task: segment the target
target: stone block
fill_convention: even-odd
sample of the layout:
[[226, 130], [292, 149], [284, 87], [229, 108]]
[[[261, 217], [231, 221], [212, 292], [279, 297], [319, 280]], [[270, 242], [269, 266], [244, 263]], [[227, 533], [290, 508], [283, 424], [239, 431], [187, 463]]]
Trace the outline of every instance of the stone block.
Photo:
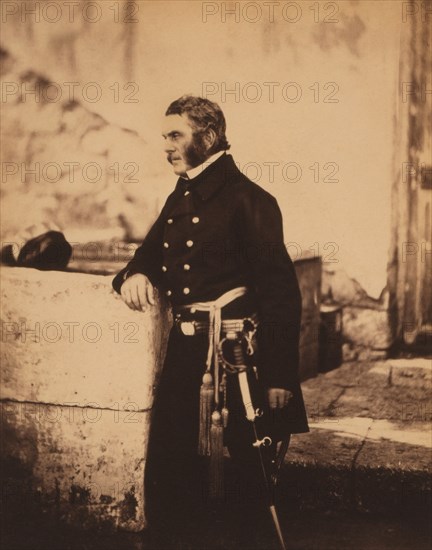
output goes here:
[[168, 311], [157, 306], [148, 309], [146, 313], [131, 311], [111, 288], [112, 277], [54, 272], [43, 272], [31, 269], [2, 268], [1, 302], [2, 344], [1, 355], [2, 361], [1, 398], [23, 401], [109, 408], [133, 402], [139, 411], [151, 408], [155, 371], [161, 365], [162, 353], [167, 337]]
[[363, 346], [363, 347], [383, 350], [389, 348], [392, 342], [392, 337], [388, 317], [388, 312], [366, 308], [345, 306], [343, 310], [343, 316], [344, 338], [350, 341], [356, 346]]
[[132, 406], [131, 411], [83, 407], [67, 407], [21, 402], [6, 401], [2, 403], [1, 427], [2, 449], [2, 469], [4, 477], [3, 504], [10, 509], [24, 507], [59, 518], [72, 525], [88, 528], [102, 525], [133, 531], [141, 530], [145, 526], [144, 489], [144, 472], [150, 412], [137, 412]]
[[347, 273], [342, 269], [332, 269], [324, 268], [322, 276], [322, 294], [324, 298], [330, 298], [340, 304], [350, 304], [365, 298], [366, 292], [361, 287], [359, 283], [347, 275]]
[[1, 455], [6, 487], [6, 505], [30, 501], [41, 510], [52, 513], [75, 525], [103, 525], [134, 531], [145, 527], [144, 491], [143, 487], [149, 425], [154, 386], [163, 361], [170, 322], [169, 312], [165, 304], [160, 302], [145, 313], [131, 311], [111, 289], [111, 277], [17, 268], [3, 268], [1, 273], [2, 319], [1, 349], [2, 449]]

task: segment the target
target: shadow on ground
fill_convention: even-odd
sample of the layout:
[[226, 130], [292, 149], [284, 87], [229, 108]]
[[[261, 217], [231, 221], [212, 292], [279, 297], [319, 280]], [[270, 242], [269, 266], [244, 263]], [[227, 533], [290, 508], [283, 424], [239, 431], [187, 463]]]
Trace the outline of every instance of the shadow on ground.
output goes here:
[[[191, 526], [176, 534], [172, 532], [115, 533], [96, 531], [79, 531], [47, 519], [38, 517], [24, 517], [18, 513], [13, 517], [6, 513], [3, 519], [1, 547], [6, 550], [232, 550], [240, 548], [246, 550], [278, 550], [278, 544], [272, 531], [269, 518], [243, 517], [238, 513], [234, 515], [214, 517], [211, 525], [199, 520], [192, 522]], [[309, 511], [294, 511], [280, 509], [281, 521], [289, 550], [430, 550], [432, 544], [431, 527], [426, 518], [382, 517], [374, 515], [344, 512], [336, 513]]]

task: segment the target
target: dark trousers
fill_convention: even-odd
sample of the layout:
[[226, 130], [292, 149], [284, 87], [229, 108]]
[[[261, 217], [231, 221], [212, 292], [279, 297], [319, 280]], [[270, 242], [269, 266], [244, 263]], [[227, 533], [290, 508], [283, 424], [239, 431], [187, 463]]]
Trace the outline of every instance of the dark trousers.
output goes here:
[[[207, 459], [197, 456], [199, 421], [199, 395], [204, 371], [208, 345], [208, 335], [184, 336], [174, 327], [171, 332], [164, 366], [158, 385], [152, 416], [146, 472], [146, 511], [150, 525], [184, 526], [188, 522], [196, 520], [214, 507], [207, 499], [208, 482]], [[231, 458], [226, 477], [224, 507], [260, 508], [266, 505], [265, 486], [257, 449], [251, 445], [255, 439], [252, 425], [246, 418], [238, 383], [238, 376], [228, 374], [228, 404], [230, 412], [228, 428], [225, 432], [225, 442]], [[264, 406], [263, 396], [257, 384], [251, 379], [252, 393], [257, 406]], [[261, 418], [257, 426], [260, 437], [270, 435]]]

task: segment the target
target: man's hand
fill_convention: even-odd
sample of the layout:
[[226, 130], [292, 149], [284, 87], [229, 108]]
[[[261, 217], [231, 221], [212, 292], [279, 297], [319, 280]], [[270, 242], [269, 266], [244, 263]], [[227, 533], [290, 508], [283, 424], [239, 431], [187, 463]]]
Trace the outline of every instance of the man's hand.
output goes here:
[[279, 388], [269, 388], [267, 391], [268, 402], [271, 409], [280, 409], [288, 405], [289, 401], [293, 396], [292, 392], [288, 390], [283, 389]]
[[155, 305], [154, 294], [154, 290], [152, 285], [148, 278], [143, 274], [137, 273], [126, 279], [123, 283], [120, 291], [122, 298], [129, 308], [138, 311], [145, 311], [148, 305]]

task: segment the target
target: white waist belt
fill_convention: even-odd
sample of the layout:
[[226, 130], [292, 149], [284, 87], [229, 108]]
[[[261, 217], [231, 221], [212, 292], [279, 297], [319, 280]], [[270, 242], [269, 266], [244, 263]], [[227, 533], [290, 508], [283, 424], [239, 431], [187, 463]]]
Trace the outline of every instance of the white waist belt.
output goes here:
[[247, 287], [237, 287], [225, 293], [215, 300], [207, 302], [196, 302], [188, 305], [187, 307], [199, 311], [209, 312], [209, 344], [206, 362], [206, 372], [211, 372], [212, 363], [214, 363], [214, 374], [215, 400], [216, 406], [219, 402], [219, 374], [217, 350], [220, 339], [220, 334], [222, 323], [221, 321], [222, 317], [221, 312], [222, 308], [247, 293]]

